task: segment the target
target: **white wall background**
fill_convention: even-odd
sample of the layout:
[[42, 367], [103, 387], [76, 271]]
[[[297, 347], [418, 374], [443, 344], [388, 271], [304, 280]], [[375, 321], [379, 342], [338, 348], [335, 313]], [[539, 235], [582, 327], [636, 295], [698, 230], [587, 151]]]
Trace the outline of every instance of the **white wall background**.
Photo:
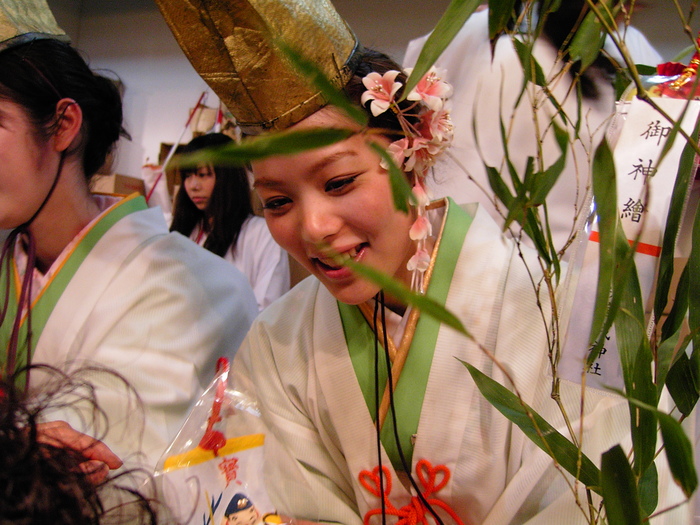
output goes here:
[[[131, 141], [121, 140], [113, 171], [139, 177], [141, 165], [147, 161], [156, 162], [161, 142], [172, 143], [179, 138], [188, 116], [188, 109], [193, 107], [203, 91], [208, 91], [207, 105], [214, 107], [219, 101], [196, 73], [180, 50], [152, 0], [47, 0], [59, 23], [83, 52], [93, 68], [111, 70], [122, 80], [124, 87], [125, 125], [132, 137]], [[355, 31], [363, 45], [379, 48], [400, 60], [408, 41], [428, 32], [435, 24], [450, 0], [332, 0], [337, 9]], [[646, 9], [635, 16], [635, 25], [641, 29], [665, 59], [669, 59], [691, 42], [683, 32], [672, 2], [668, 0], [648, 0]], [[681, 0], [681, 5], [689, 5], [692, 0]], [[191, 136], [187, 132], [182, 141], [188, 141]]]

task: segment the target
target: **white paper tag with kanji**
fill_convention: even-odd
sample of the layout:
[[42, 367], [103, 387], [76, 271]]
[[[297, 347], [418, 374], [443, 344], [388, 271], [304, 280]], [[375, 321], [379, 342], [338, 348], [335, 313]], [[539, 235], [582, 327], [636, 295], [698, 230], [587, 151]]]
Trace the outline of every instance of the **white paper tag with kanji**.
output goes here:
[[[625, 106], [626, 115], [614, 151], [614, 159], [616, 174], [618, 211], [625, 235], [630, 242], [637, 239], [635, 258], [643, 300], [648, 308], [661, 250], [662, 237], [665, 228], [671, 196], [678, 171], [680, 157], [686, 142], [679, 134], [664, 158], [659, 160], [667, 138], [673, 126], [649, 105], [636, 99]], [[588, 233], [588, 240], [578, 278], [574, 300], [570, 304], [573, 309], [559, 366], [559, 377], [581, 383], [585, 360], [589, 352], [589, 342], [598, 272], [599, 237], [596, 222]], [[624, 388], [614, 330], [606, 337], [600, 356], [586, 370], [586, 385], [597, 388], [613, 387]], [[700, 101], [686, 101], [668, 98], [654, 98], [655, 102], [675, 121], [683, 116], [682, 127], [688, 134], [692, 133], [700, 107]]]
[[263, 473], [264, 433], [227, 439], [224, 447], [218, 450], [218, 455], [198, 447], [186, 453], [170, 457], [165, 460], [162, 473], [164, 498], [173, 512], [187, 523], [202, 525], [219, 525], [223, 523], [282, 523], [275, 513], [264, 486]]

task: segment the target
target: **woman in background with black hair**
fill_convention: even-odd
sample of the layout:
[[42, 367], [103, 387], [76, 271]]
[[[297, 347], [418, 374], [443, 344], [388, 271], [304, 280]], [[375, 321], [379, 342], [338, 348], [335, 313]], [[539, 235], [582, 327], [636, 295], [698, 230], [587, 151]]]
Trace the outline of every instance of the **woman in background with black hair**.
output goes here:
[[[289, 262], [287, 254], [273, 239], [263, 218], [255, 216], [252, 208], [249, 183], [245, 169], [237, 167], [213, 166], [206, 163], [194, 169], [180, 170], [181, 185], [177, 194], [171, 231], [177, 231], [190, 238], [200, 245], [236, 266], [248, 279], [254, 291], [260, 311], [288, 291], [290, 286]], [[220, 133], [213, 133], [196, 137], [182, 149], [182, 153], [191, 153], [205, 148], [219, 146], [232, 142], [232, 138]]]

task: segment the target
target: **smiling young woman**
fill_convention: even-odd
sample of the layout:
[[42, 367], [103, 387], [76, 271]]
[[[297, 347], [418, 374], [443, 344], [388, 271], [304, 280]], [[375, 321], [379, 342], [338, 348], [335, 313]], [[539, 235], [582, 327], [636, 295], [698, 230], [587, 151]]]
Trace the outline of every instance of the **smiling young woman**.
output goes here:
[[[273, 157], [253, 164], [254, 186], [263, 203], [264, 214], [273, 237], [299, 262], [322, 282], [337, 299], [347, 304], [360, 304], [372, 298], [379, 290], [378, 286], [357, 276], [346, 267], [337, 263], [334, 257], [347, 255], [357, 262], [364, 263], [410, 286], [410, 274], [405, 266], [416, 249], [407, 233], [414, 219], [394, 208], [387, 173], [379, 164], [379, 156], [370, 147], [364, 134], [358, 133], [347, 140], [331, 146], [288, 157]], [[349, 120], [335, 108], [327, 106], [290, 129], [349, 126]], [[390, 141], [383, 137], [379, 141], [386, 147]]]
[[[289, 0], [245, 4], [248, 8], [201, 10], [199, 20], [224, 19], [204, 24], [194, 33], [181, 16], [187, 1], [157, 0], [180, 42], [240, 122], [256, 130], [350, 129], [350, 137], [333, 145], [292, 155], [276, 155], [253, 163], [254, 187], [263, 202], [265, 218], [275, 239], [313, 274], [258, 316], [232, 364], [233, 384], [254, 385], [263, 419], [269, 430], [265, 442], [266, 488], [279, 513], [297, 518], [350, 525], [389, 523], [512, 524], [590, 523], [569, 488], [579, 486], [513, 424], [482, 397], [463, 364], [467, 362], [500, 383], [517, 390], [523, 400], [557, 428], [564, 427], [559, 405], [552, 399], [548, 335], [543, 313], [551, 310], [548, 294], [539, 292], [543, 277], [536, 253], [505, 237], [485, 210], [475, 205], [460, 206], [448, 198], [430, 203], [423, 188], [436, 157], [448, 146], [453, 132], [445, 99], [451, 92], [437, 70], [430, 70], [402, 101], [406, 76], [389, 57], [360, 46], [328, 1]], [[310, 88], [298, 97], [280, 100], [279, 92], [293, 91], [295, 72], [284, 69], [285, 58], [266, 48], [271, 37], [295, 42], [367, 116], [368, 126], [360, 128]], [[629, 416], [625, 400], [592, 388], [585, 388], [585, 423], [576, 435], [588, 457], [599, 459], [603, 451], [629, 438]], [[403, 282], [446, 307], [467, 329], [469, 337], [386, 295], [384, 290], [335, 262], [338, 253]], [[395, 210], [387, 167], [373, 148], [373, 140], [386, 147], [413, 187], [415, 203], [407, 214]], [[561, 381], [558, 385], [562, 404], [574, 419], [581, 413], [581, 385]], [[670, 483], [660, 483], [659, 499], [671, 504], [684, 498]], [[685, 523], [687, 505], [661, 517], [668, 523]], [[275, 18], [282, 7], [301, 19], [280, 26]], [[260, 19], [260, 41], [253, 41], [249, 27]], [[211, 34], [211, 28], [236, 28], [229, 34]], [[197, 53], [206, 43], [213, 49], [212, 56]], [[219, 54], [224, 47], [237, 50], [226, 57]], [[214, 57], [222, 68], [211, 74]], [[238, 75], [252, 61], [256, 69]], [[224, 65], [240, 65], [233, 75]], [[669, 472], [662, 462], [658, 472]]]
[[[334, 145], [290, 156], [275, 156], [253, 163], [254, 185], [264, 205], [265, 218], [275, 239], [313, 275], [257, 319], [233, 363], [234, 374], [256, 386], [264, 418], [275, 438], [269, 445], [273, 473], [266, 481], [282, 513], [302, 518], [358, 524], [380, 515], [411, 516], [437, 523], [550, 523], [554, 512], [558, 523], [577, 523], [584, 516], [552, 462], [480, 396], [460, 360], [475, 366], [498, 381], [507, 381], [491, 359], [505, 364], [524, 401], [558, 425], [561, 415], [550, 395], [547, 331], [537, 304], [547, 311], [549, 299], [532, 287], [541, 277], [535, 253], [506, 239], [485, 210], [476, 206], [460, 207], [448, 198], [427, 205], [423, 212], [413, 207], [408, 215], [394, 208], [388, 174], [369, 142], [375, 139], [390, 150], [399, 141], [392, 130], [379, 135], [358, 129], [356, 134]], [[410, 286], [416, 282], [410, 263], [415, 258], [418, 216], [425, 218], [424, 230], [435, 233], [422, 244], [429, 257], [422, 279], [425, 293], [457, 316], [471, 334], [471, 339], [385, 295], [377, 284], [365, 280], [337, 262], [336, 254], [348, 256]], [[588, 424], [581, 435], [585, 452], [595, 458], [628, 434], [628, 416], [624, 401], [590, 388], [586, 394]], [[353, 125], [340, 110], [327, 105], [289, 128], [296, 129], [349, 127]], [[397, 66], [368, 50], [359, 59], [355, 76], [365, 79], [371, 70], [383, 76]], [[580, 385], [561, 384], [570, 413], [578, 413]], [[417, 170], [405, 172], [410, 184], [416, 182]], [[346, 88], [351, 99], [360, 104], [360, 95]], [[672, 488], [663, 498], [682, 498]], [[305, 483], [311, 484], [313, 496], [303, 494]], [[383, 121], [379, 129], [397, 129]], [[538, 490], [546, 480], [549, 493]], [[372, 115], [368, 98], [364, 107]]]

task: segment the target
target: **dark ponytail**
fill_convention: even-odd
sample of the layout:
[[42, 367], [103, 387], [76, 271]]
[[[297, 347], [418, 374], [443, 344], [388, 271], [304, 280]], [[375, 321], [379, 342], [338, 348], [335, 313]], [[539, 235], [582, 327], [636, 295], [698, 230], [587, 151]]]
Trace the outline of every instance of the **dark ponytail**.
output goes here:
[[69, 44], [53, 39], [40, 39], [0, 52], [0, 97], [16, 103], [25, 109], [44, 136], [50, 136], [56, 123], [56, 103], [62, 98], [69, 98], [76, 101], [83, 113], [82, 141], [83, 165], [86, 177], [90, 178], [104, 163], [107, 156], [120, 136], [129, 137], [122, 126], [122, 106], [120, 93], [113, 81], [92, 71], [78, 52]]

